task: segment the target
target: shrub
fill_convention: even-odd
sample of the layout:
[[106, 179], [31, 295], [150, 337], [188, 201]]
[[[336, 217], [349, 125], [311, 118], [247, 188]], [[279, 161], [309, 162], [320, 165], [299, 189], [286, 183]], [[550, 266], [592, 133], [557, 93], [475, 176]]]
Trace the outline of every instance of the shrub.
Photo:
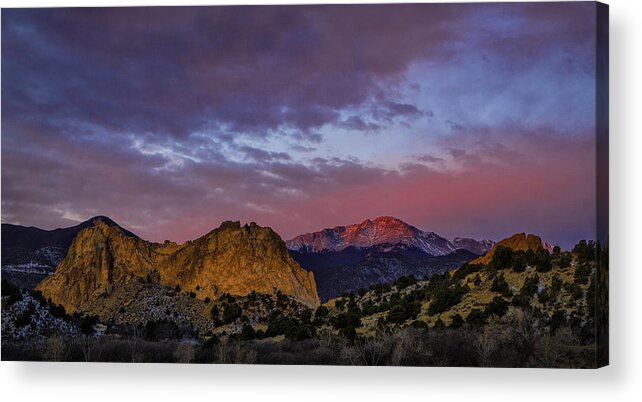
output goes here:
[[499, 275], [494, 278], [492, 283], [491, 286], [491, 291], [495, 292], [500, 293], [503, 295], [510, 295], [510, 288], [503, 275]]
[[167, 319], [160, 320], [154, 320], [148, 321], [145, 325], [143, 329], [143, 336], [145, 340], [150, 341], [156, 342], [162, 340], [172, 339], [176, 339], [180, 338], [180, 330], [175, 322]]
[[478, 272], [482, 270], [484, 266], [480, 264], [464, 264], [453, 272], [452, 281], [459, 281], [469, 275], [473, 273]]
[[557, 329], [566, 324], [566, 316], [564, 312], [560, 310], [555, 310], [553, 314], [551, 316], [549, 322], [549, 324], [551, 332], [555, 332]]
[[466, 319], [466, 323], [470, 325], [475, 327], [479, 327], [485, 325], [486, 321], [486, 315], [478, 309], [472, 309], [468, 315]]
[[244, 324], [242, 328], [240, 335], [240, 339], [245, 341], [250, 340], [255, 338], [256, 334], [254, 329], [251, 325], [247, 324]]
[[27, 307], [27, 308], [20, 316], [16, 318], [15, 324], [17, 328], [23, 327], [31, 323], [33, 314], [35, 313], [35, 305], [31, 302], [30, 302]]
[[339, 330], [341, 334], [350, 340], [354, 339], [356, 335], [356, 328], [361, 327], [361, 318], [357, 311], [350, 310], [346, 312], [342, 312], [336, 316], [331, 318], [330, 321], [334, 328]]
[[[53, 303], [49, 305], [49, 310], [52, 316], [68, 321], [70, 320], [70, 316], [67, 314], [63, 306], [61, 305], [53, 304]], [[124, 308], [123, 311], [124, 313]]]
[[229, 324], [240, 318], [243, 312], [241, 307], [235, 302], [227, 305], [224, 310], [223, 317], [223, 321], [225, 324]]
[[387, 322], [392, 323], [400, 324], [406, 321], [406, 310], [403, 305], [398, 304], [398, 305], [393, 306], [389, 311], [387, 317]]
[[512, 262], [512, 268], [514, 272], [524, 272], [526, 268], [527, 262], [527, 253], [522, 250], [516, 250], [513, 255]]
[[307, 339], [311, 339], [315, 334], [315, 328], [310, 324], [306, 324], [302, 325], [296, 325], [288, 329], [285, 333], [285, 337], [292, 340], [301, 341]]
[[325, 306], [322, 305], [318, 307], [315, 312], [315, 317], [317, 317], [318, 318], [327, 316], [329, 313], [329, 309]]
[[565, 269], [571, 266], [572, 258], [571, 254], [566, 253], [559, 255], [557, 262], [558, 265], [561, 269]]
[[1, 284], [1, 294], [2, 298], [7, 297], [6, 306], [10, 306], [19, 301], [23, 300], [22, 293], [19, 288], [9, 282], [5, 279], [2, 279]]
[[268, 327], [265, 333], [267, 337], [273, 337], [278, 335], [282, 335], [286, 334], [289, 330], [297, 326], [298, 322], [294, 319], [289, 317], [284, 316], [281, 312], [277, 311], [271, 315], [268, 321]]
[[525, 308], [530, 306], [531, 297], [520, 293], [513, 296], [511, 303], [513, 305], [519, 307]]
[[284, 309], [289, 305], [289, 300], [288, 296], [284, 294], [279, 290], [276, 295], [277, 296], [277, 300], [276, 301], [277, 307]]
[[454, 329], [462, 327], [464, 323], [464, 321], [460, 314], [456, 314], [450, 317], [451, 319], [451, 323], [449, 327]]
[[588, 282], [589, 277], [591, 273], [591, 268], [589, 264], [584, 262], [578, 264], [575, 270], [574, 275], [574, 281], [579, 284], [587, 284]]
[[462, 297], [468, 291], [468, 287], [457, 285], [450, 287], [442, 287], [436, 291], [430, 304], [428, 310], [428, 315], [433, 315], [444, 312], [461, 301]]
[[412, 322], [411, 326], [414, 328], [422, 329], [426, 329], [429, 328], [427, 323], [421, 320], [416, 320]]
[[389, 292], [391, 291], [391, 287], [390, 284], [385, 283], [387, 284], [377, 284], [370, 286], [370, 290], [375, 292], [378, 295]]
[[513, 249], [508, 247], [502, 246], [501, 245], [496, 247], [491, 262], [492, 267], [498, 270], [509, 268], [511, 266], [513, 258]]
[[406, 276], [402, 276], [397, 279], [394, 283], [398, 290], [401, 290], [406, 288], [417, 283], [417, 281], [414, 275], [410, 275]]
[[550, 296], [548, 291], [546, 290], [548, 289], [543, 289], [542, 291], [537, 294], [538, 301], [543, 304], [545, 304], [549, 302], [550, 300]]
[[564, 282], [562, 280], [559, 276], [558, 274], [554, 274], [551, 280], [551, 291], [556, 293], [560, 291]]
[[588, 262], [595, 261], [596, 252], [595, 243], [592, 241], [581, 240], [574, 248], [572, 252], [577, 256], [579, 262]]
[[82, 333], [86, 335], [93, 335], [95, 331], [94, 330], [94, 326], [97, 324], [99, 317], [95, 315], [84, 315], [80, 320], [80, 328]]
[[539, 272], [549, 272], [552, 268], [552, 264], [550, 255], [548, 251], [540, 247], [536, 253], [536, 270]]
[[538, 274], [533, 275], [525, 278], [523, 286], [520, 290], [520, 294], [531, 297], [536, 293], [538, 288], [540, 280]]
[[508, 309], [509, 304], [503, 297], [496, 296], [486, 307], [484, 312], [485, 316], [496, 315], [499, 317], [503, 317], [506, 313]]
[[207, 349], [209, 349], [216, 345], [220, 344], [220, 340], [216, 335], [212, 335], [203, 343], [203, 347]]
[[362, 312], [364, 316], [366, 316], [374, 314], [378, 312], [379, 310], [379, 306], [375, 305], [375, 304], [372, 300], [368, 300], [362, 304]]
[[580, 300], [583, 296], [584, 292], [580, 285], [576, 283], [567, 283], [566, 285], [566, 289], [571, 295], [571, 299], [574, 301]]

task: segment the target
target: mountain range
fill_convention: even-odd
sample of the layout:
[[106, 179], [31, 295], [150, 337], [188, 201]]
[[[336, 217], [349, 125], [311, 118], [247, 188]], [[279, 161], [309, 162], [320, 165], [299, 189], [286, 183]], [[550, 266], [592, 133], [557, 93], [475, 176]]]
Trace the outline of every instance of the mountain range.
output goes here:
[[490, 240], [479, 241], [472, 239], [456, 237], [452, 242], [433, 232], [423, 231], [396, 218], [389, 216], [382, 216], [372, 220], [368, 219], [358, 224], [328, 228], [317, 232], [300, 235], [286, 242], [287, 247], [291, 250], [306, 253], [340, 252], [350, 247], [354, 247], [363, 249], [378, 245], [387, 244], [393, 246], [401, 245], [410, 247], [433, 256], [440, 256], [452, 253], [459, 249], [464, 249], [479, 255], [483, 254], [491, 248], [494, 243]]
[[[428, 276], [450, 270], [487, 252], [495, 244], [490, 240], [477, 240], [457, 237], [451, 241], [433, 232], [423, 231], [394, 217], [384, 216], [357, 224], [342, 226], [297, 236], [282, 246], [294, 260], [288, 259], [286, 265], [294, 264], [314, 273], [319, 296], [323, 300], [348, 292], [395, 280], [403, 275]], [[159, 271], [158, 264], [172, 258], [158, 259], [159, 255], [172, 254], [174, 259], [179, 255], [193, 266], [203, 259], [203, 247], [194, 247], [198, 240], [179, 245], [169, 242], [162, 245], [146, 242], [105, 216], [97, 216], [72, 227], [50, 230], [7, 224], [2, 224], [2, 276], [22, 288], [30, 289], [55, 272], [75, 276], [76, 289], [70, 290], [68, 281], [59, 289], [65, 293], [52, 297], [60, 303], [74, 309], [91, 298], [89, 294], [99, 290], [99, 273], [92, 274], [95, 288], [87, 289], [77, 280], [85, 270], [90, 272], [103, 264], [101, 252], [118, 237], [120, 243], [131, 245], [115, 254], [110, 250], [106, 258], [112, 261], [117, 256], [120, 261], [127, 261], [129, 271], [138, 272], [144, 277], [152, 270]], [[104, 240], [92, 239], [90, 248], [79, 250], [73, 244], [84, 230], [95, 228], [99, 222]], [[199, 286], [202, 297], [214, 297], [201, 288], [212, 278], [200, 278], [202, 284], [191, 283], [187, 286]], [[273, 235], [273, 243], [281, 248], [282, 239], [268, 228]], [[309, 298], [303, 298], [309, 303], [317, 296], [308, 283]], [[183, 268], [167, 263], [166, 272]], [[175, 283], [185, 288], [183, 277]], [[257, 231], [258, 226], [252, 223], [249, 228]], [[89, 233], [100, 235], [94, 230], [85, 233], [84, 239]], [[86, 260], [80, 265], [73, 258]], [[161, 282], [171, 285], [165, 277]], [[101, 286], [107, 286], [109, 281], [103, 281]], [[264, 281], [270, 284], [271, 276]], [[48, 278], [47, 283], [57, 282]], [[262, 243], [255, 246], [266, 247]]]
[[286, 242], [294, 259], [303, 267], [314, 272], [321, 300], [326, 300], [346, 292], [355, 292], [362, 288], [366, 289], [375, 284], [391, 282], [402, 276], [413, 275], [419, 278], [451, 270], [486, 253], [495, 243], [490, 240], [477, 240], [459, 237], [451, 241], [433, 232], [423, 231], [396, 218], [388, 216], [382, 216], [362, 223], [325, 229], [321, 231], [298, 236]]

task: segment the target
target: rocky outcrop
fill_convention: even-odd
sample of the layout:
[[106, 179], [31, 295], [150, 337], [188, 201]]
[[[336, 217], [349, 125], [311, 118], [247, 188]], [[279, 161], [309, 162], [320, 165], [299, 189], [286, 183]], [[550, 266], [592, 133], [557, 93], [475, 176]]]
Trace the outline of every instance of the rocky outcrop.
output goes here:
[[65, 256], [74, 239], [80, 231], [89, 227], [93, 227], [97, 221], [101, 221], [107, 225], [117, 227], [129, 237], [138, 237], [134, 234], [124, 229], [106, 216], [96, 216], [75, 226], [50, 230], [2, 223], [2, 277], [17, 286], [27, 289], [32, 289], [45, 277], [52, 274], [57, 266]]
[[74, 240], [66, 256], [56, 269], [55, 273], [38, 284], [37, 289], [54, 302], [63, 305], [68, 312], [82, 311], [100, 298], [109, 297], [115, 288], [126, 286], [134, 282], [146, 282], [157, 283], [170, 287], [179, 286], [183, 291], [192, 292], [198, 299], [215, 298], [225, 293], [236, 295], [246, 295], [253, 291], [260, 293], [273, 293], [280, 291], [309, 306], [316, 306], [319, 302], [313, 274], [305, 271], [293, 260], [281, 238], [269, 228], [260, 227], [253, 223], [242, 227], [239, 222], [226, 222], [216, 229], [198, 239], [179, 245], [169, 242], [163, 244], [151, 243], [135, 237], [127, 236], [119, 227], [109, 225], [99, 219], [94, 226], [82, 230]]
[[521, 250], [525, 251], [529, 249], [535, 251], [539, 248], [542, 248], [552, 252], [553, 247], [549, 244], [543, 241], [539, 236], [531, 234], [521, 233], [517, 233], [508, 238], [507, 238], [496, 243], [490, 251], [484, 255], [470, 262], [470, 264], [486, 264], [490, 263], [497, 247], [502, 246], [511, 248], [515, 250]]

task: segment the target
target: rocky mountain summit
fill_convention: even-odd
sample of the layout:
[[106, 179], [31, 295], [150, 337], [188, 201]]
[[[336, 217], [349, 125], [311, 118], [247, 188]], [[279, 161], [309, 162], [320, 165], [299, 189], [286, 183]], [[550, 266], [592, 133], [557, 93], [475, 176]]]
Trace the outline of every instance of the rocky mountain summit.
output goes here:
[[383, 216], [357, 224], [325, 229], [319, 232], [304, 234], [296, 237], [286, 243], [294, 259], [306, 269], [314, 272], [322, 300], [335, 297], [345, 292], [354, 291], [380, 283], [391, 282], [404, 275], [414, 275], [419, 278], [445, 272], [486, 253], [495, 244], [490, 240], [477, 241], [469, 238], [456, 238], [451, 241], [433, 232], [423, 231], [396, 218], [388, 216]]
[[271, 294], [278, 291], [312, 307], [318, 305], [319, 301], [313, 274], [305, 271], [293, 260], [280, 237], [269, 228], [260, 227], [254, 223], [242, 226], [237, 222], [224, 222], [220, 227], [197, 239], [180, 245], [170, 242], [161, 244], [148, 242], [139, 238], [129, 236], [117, 226], [110, 225], [99, 219], [94, 226], [82, 230], [70, 246], [66, 256], [57, 267], [55, 274], [44, 279], [36, 288], [54, 303], [62, 305], [68, 312], [80, 312], [96, 314], [90, 306], [101, 305], [96, 301], [106, 299], [137, 283], [150, 283], [186, 291], [196, 299], [214, 299], [224, 294], [245, 295], [254, 292]]
[[385, 244], [393, 246], [399, 245], [410, 246], [433, 256], [447, 255], [459, 249], [464, 249], [480, 255], [489, 250], [493, 243], [489, 240], [477, 241], [473, 239], [466, 239], [456, 238], [454, 243], [433, 232], [423, 231], [399, 219], [389, 216], [383, 216], [371, 220], [367, 219], [361, 223], [324, 229], [322, 231], [300, 235], [286, 242], [287, 247], [291, 250], [299, 252], [315, 253], [326, 252], [340, 252], [349, 247], [364, 248]]

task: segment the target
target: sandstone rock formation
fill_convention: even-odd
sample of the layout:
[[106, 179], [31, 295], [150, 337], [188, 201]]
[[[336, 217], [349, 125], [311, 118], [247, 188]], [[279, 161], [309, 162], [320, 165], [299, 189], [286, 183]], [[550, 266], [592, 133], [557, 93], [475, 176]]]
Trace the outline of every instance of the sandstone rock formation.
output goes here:
[[515, 250], [523, 250], [525, 251], [530, 249], [535, 251], [540, 247], [552, 252], [553, 247], [549, 244], [543, 241], [539, 236], [531, 234], [521, 233], [517, 233], [508, 238], [502, 240], [495, 244], [489, 252], [482, 256], [470, 262], [470, 264], [486, 264], [490, 263], [497, 247], [502, 246], [511, 248]]
[[253, 223], [243, 226], [238, 222], [225, 222], [220, 227], [197, 239], [180, 245], [169, 242], [158, 244], [127, 236], [120, 228], [108, 225], [100, 220], [92, 227], [82, 230], [74, 240], [66, 256], [56, 269], [55, 274], [44, 279], [36, 288], [55, 303], [63, 305], [68, 312], [84, 311], [99, 298], [108, 297], [117, 287], [125, 287], [135, 282], [146, 282], [157, 283], [170, 287], [180, 286], [183, 291], [194, 292], [197, 299], [216, 298], [225, 293], [236, 295], [245, 295], [253, 291], [260, 293], [273, 293], [280, 291], [311, 307], [319, 304], [315, 281], [312, 273], [302, 269], [290, 256], [282, 239], [269, 228], [263, 228]]

